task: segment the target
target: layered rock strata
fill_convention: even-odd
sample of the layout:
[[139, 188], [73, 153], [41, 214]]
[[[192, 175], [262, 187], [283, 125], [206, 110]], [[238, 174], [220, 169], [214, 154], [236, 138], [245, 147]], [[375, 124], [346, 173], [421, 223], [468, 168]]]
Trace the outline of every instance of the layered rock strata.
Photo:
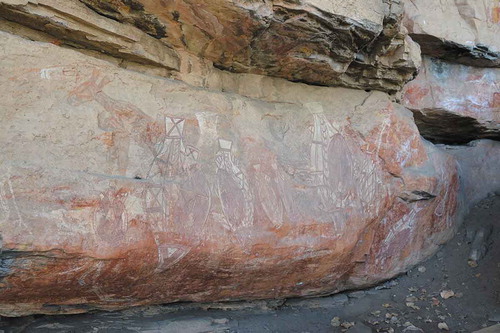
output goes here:
[[[113, 56], [143, 63], [150, 63], [169, 68], [175, 67], [175, 59], [169, 50], [163, 50], [158, 43], [186, 51], [212, 62], [218, 68], [235, 72], [269, 75], [316, 85], [339, 86], [394, 92], [401, 89], [402, 85], [413, 78], [420, 63], [419, 47], [407, 36], [406, 30], [401, 24], [402, 6], [395, 1], [371, 0], [368, 5], [355, 0], [335, 2], [315, 0], [301, 1], [266, 1], [259, 3], [244, 1], [214, 0], [206, 1], [151, 1], [147, 0], [119, 1], [85, 0], [79, 1], [47, 0], [2, 0], [0, 10], [5, 19], [48, 33], [62, 43], [76, 47], [97, 48]], [[145, 32], [140, 43], [132, 25]], [[101, 15], [93, 15], [82, 3]]]

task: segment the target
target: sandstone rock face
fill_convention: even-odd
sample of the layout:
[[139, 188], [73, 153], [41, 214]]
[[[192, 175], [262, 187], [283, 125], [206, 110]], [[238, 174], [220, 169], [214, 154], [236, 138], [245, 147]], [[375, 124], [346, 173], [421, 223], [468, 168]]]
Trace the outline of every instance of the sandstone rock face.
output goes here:
[[496, 0], [404, 0], [405, 10], [405, 24], [412, 38], [419, 43], [424, 54], [452, 61], [475, 66], [500, 67], [500, 40], [498, 36], [500, 32], [500, 2]]
[[[15, 316], [38, 313], [76, 313], [99, 309], [114, 310], [131, 306], [185, 301], [206, 302], [320, 295], [369, 286], [401, 273], [431, 254], [453, 234], [467, 206], [500, 189], [498, 169], [499, 143], [488, 140], [473, 141], [466, 146], [436, 146], [430, 142], [459, 144], [482, 138], [499, 139], [499, 107], [498, 64], [498, 1], [407, 0], [404, 27], [402, 2], [393, 0], [274, 0], [256, 1], [234, 0], [0, 0], [0, 86], [4, 95], [0, 107], [0, 315]], [[419, 42], [426, 57], [417, 77], [404, 87], [421, 65], [420, 48], [410, 37]], [[444, 15], [449, 26], [438, 21]]]
[[415, 120], [422, 135], [429, 140], [444, 143], [462, 143], [481, 138], [500, 139], [500, 69], [487, 69], [454, 64], [430, 58], [425, 58], [420, 72], [416, 79], [405, 86], [402, 93], [402, 104], [414, 112]]
[[[0, 228], [3, 241], [0, 259], [0, 314], [12, 316], [34, 313], [73, 313], [99, 309], [117, 309], [134, 305], [186, 301], [205, 301], [287, 297], [326, 294], [370, 285], [400, 273], [427, 256], [452, 235], [456, 226], [459, 181], [455, 158], [421, 139], [409, 111], [391, 102], [385, 93], [315, 87], [315, 94], [309, 94], [310, 86], [273, 79], [275, 91], [259, 100], [234, 94], [196, 88], [180, 82], [121, 69], [110, 63], [47, 43], [35, 42], [2, 32], [0, 36], [0, 85], [4, 94], [0, 132], [0, 145]], [[242, 86], [238, 89], [257, 96], [259, 92]]]
[[[180, 60], [176, 52], [157, 39], [147, 35], [137, 28], [99, 17], [94, 12], [77, 1], [44, 0], [40, 1], [23, 1], [1, 0], [0, 5], [0, 17], [5, 18], [0, 23], [0, 27], [4, 30], [23, 35], [31, 39], [38, 39], [58, 45], [73, 47], [80, 49], [90, 50], [109, 55], [121, 61], [120, 65], [125, 67], [128, 62], [161, 68], [166, 77], [171, 70], [179, 70]], [[43, 34], [35, 34], [26, 28], [42, 31]]]
[[[268, 0], [260, 2], [235, 0], [193, 0], [171, 1], [141, 0], [125, 1], [82, 0], [88, 7], [105, 16], [100, 18], [89, 14], [89, 9], [77, 1], [53, 0], [21, 1], [1, 0], [5, 4], [1, 8], [6, 19], [43, 31], [69, 45], [81, 45], [93, 49], [103, 48], [106, 53], [137, 62], [159, 64], [168, 68], [173, 68], [171, 51], [159, 51], [158, 42], [182, 50], [213, 62], [216, 67], [235, 72], [269, 75], [317, 85], [340, 86], [396, 92], [413, 77], [420, 63], [419, 47], [407, 36], [406, 29], [401, 26], [402, 8], [399, 2], [383, 0], [360, 1], [356, 0], [342, 1], [309, 0], [295, 1]], [[148, 47], [144, 50], [137, 50], [137, 36], [130, 26], [135, 26], [151, 36], [142, 37]], [[100, 20], [106, 21], [104, 26], [95, 22]], [[106, 18], [111, 18], [125, 24], [120, 24]], [[81, 11], [83, 15], [75, 14]]]

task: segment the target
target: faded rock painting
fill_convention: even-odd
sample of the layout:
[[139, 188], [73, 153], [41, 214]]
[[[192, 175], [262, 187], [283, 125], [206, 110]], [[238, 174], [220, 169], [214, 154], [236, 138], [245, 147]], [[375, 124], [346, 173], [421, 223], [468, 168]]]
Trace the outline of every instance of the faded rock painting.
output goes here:
[[[135, 144], [141, 148], [147, 162], [133, 189], [121, 188], [115, 180], [112, 188], [100, 195], [100, 203], [94, 214], [93, 228], [98, 240], [110, 243], [127, 240], [127, 232], [129, 221], [135, 218], [126, 206], [127, 196], [135, 198], [127, 201], [140, 202], [142, 216], [148, 223], [158, 249], [158, 265], [166, 267], [165, 258], [172, 256], [174, 264], [189, 251], [188, 247], [169, 243], [169, 234], [176, 234], [187, 239], [200, 239], [211, 213], [222, 215], [221, 226], [229, 232], [238, 233], [236, 240], [251, 237], [251, 229], [255, 222], [255, 209], [261, 209], [270, 223], [269, 227], [279, 228], [288, 220], [306, 218], [311, 215], [332, 224], [340, 234], [350, 219], [377, 216], [381, 205], [374, 198], [381, 185], [380, 167], [364, 155], [360, 148], [344, 129], [334, 127], [324, 112], [321, 104], [314, 103], [307, 105], [311, 127], [303, 129], [311, 132], [309, 140], [310, 148], [303, 157], [309, 161], [305, 168], [280, 161], [278, 154], [271, 149], [263, 148], [254, 152], [255, 156], [262, 155], [261, 159], [253, 157], [248, 166], [243, 164], [234, 157], [232, 140], [218, 137], [215, 141], [212, 133], [205, 133], [212, 142], [202, 142], [205, 138], [199, 126], [199, 117], [188, 119], [170, 114], [167, 105], [154, 119], [132, 103], [115, 100], [102, 90], [111, 80], [101, 76], [95, 69], [90, 77], [70, 92], [68, 102], [75, 106], [88, 102], [96, 102], [100, 107], [97, 113], [97, 123], [100, 129], [110, 134], [108, 161], [116, 164], [116, 176], [127, 176], [131, 144]], [[207, 168], [199, 165], [200, 150], [196, 147], [198, 143], [215, 151], [213, 161], [206, 160]], [[189, 145], [184, 133], [188, 123], [195, 127], [199, 141]], [[315, 204], [302, 208], [295, 207], [293, 200], [303, 194]], [[271, 134], [281, 136], [282, 142], [287, 127], [301, 124], [285, 124], [280, 129], [270, 128]], [[218, 132], [217, 125], [211, 131]], [[214, 198], [218, 204], [213, 205]]]
[[94, 70], [90, 78], [73, 89], [68, 98], [69, 105], [77, 106], [82, 103], [94, 101], [100, 106], [97, 119], [99, 128], [111, 134], [109, 148], [110, 160], [116, 161], [116, 173], [119, 175], [124, 175], [128, 164], [130, 142], [134, 139], [139, 143], [145, 143], [140, 136], [145, 131], [148, 120], [148, 116], [132, 104], [115, 99], [106, 94], [103, 89], [111, 80], [107, 77], [99, 77], [99, 70]]
[[246, 177], [243, 172], [238, 166], [236, 161], [232, 155], [232, 141], [223, 139], [219, 139], [219, 150], [216, 155], [217, 173], [217, 189], [218, 195], [221, 201], [222, 209], [230, 230], [236, 230], [239, 226], [247, 228], [252, 226], [254, 218], [253, 197]]
[[347, 133], [343, 133], [332, 125], [326, 117], [320, 105], [314, 105], [311, 111], [314, 119], [314, 124], [310, 159], [314, 186], [316, 187], [321, 200], [321, 209], [327, 212], [344, 212], [343, 220], [348, 218], [345, 214], [370, 214], [370, 208], [376, 208], [372, 213], [377, 214], [379, 209], [376, 205], [373, 194], [383, 190], [379, 186], [381, 181], [378, 169], [368, 156], [363, 156], [361, 150]]
[[[10, 113], [0, 125], [2, 139], [13, 143], [0, 149], [5, 158], [0, 165], [0, 228], [4, 248], [20, 254], [9, 265], [11, 272], [0, 280], [0, 313], [22, 311], [18, 304], [34, 297], [40, 301], [35, 311], [51, 313], [65, 309], [69, 312], [178, 301], [206, 301], [298, 296], [353, 287], [351, 277], [370, 276], [368, 280], [359, 277], [356, 287], [395, 275], [414, 263], [425, 245], [424, 237], [436, 234], [436, 242], [448, 237], [454, 214], [456, 180], [445, 171], [452, 164], [444, 157], [431, 166], [428, 157], [436, 149], [424, 145], [417, 132], [383, 94], [354, 120], [346, 119], [342, 103], [306, 101], [302, 104], [264, 102], [229, 94], [195, 89], [179, 82], [148, 77], [129, 71], [112, 69], [109, 64], [93, 60], [83, 67], [62, 57], [59, 64], [44, 67], [27, 57], [25, 69], [13, 73], [9, 66], [0, 64], [2, 86], [9, 97], [22, 90], [27, 97], [21, 102], [13, 97], [7, 110], [24, 109], [23, 113]], [[409, 203], [401, 193], [426, 190], [428, 199]], [[360, 103], [371, 95], [359, 92]], [[45, 93], [29, 95], [37, 89]], [[30, 130], [17, 132], [19, 126]]]

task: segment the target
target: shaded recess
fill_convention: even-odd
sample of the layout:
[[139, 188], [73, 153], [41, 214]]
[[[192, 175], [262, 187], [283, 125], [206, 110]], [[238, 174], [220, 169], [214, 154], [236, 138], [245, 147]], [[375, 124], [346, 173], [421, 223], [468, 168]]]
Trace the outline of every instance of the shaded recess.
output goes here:
[[480, 67], [500, 67], [500, 53], [492, 51], [487, 46], [479, 44], [472, 46], [468, 46], [450, 41], [441, 39], [427, 34], [410, 34], [411, 38], [420, 45], [422, 53], [429, 56], [465, 65]]
[[416, 110], [412, 110], [416, 124], [422, 136], [433, 143], [452, 144], [465, 144], [471, 141], [479, 139], [483, 139], [500, 140], [500, 125], [497, 124], [496, 127], [486, 127], [474, 118], [455, 114], [441, 109], [425, 109], [422, 111]]

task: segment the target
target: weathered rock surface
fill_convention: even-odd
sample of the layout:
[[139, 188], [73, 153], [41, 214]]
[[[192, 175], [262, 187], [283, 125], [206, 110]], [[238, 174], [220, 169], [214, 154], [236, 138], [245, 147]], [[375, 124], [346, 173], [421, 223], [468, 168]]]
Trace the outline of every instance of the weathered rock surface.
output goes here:
[[405, 10], [405, 18], [404, 23], [412, 38], [420, 44], [423, 54], [473, 66], [500, 67], [500, 40], [498, 36], [500, 32], [500, 2], [496, 0], [404, 0]]
[[[46, 33], [57, 38], [58, 42], [72, 46], [90, 48], [132, 61], [175, 68], [175, 57], [167, 47], [162, 48], [158, 43], [213, 61], [216, 67], [235, 72], [262, 74], [318, 85], [340, 86], [396, 92], [413, 77], [420, 63], [419, 47], [407, 36], [406, 29], [401, 26], [402, 8], [399, 2], [383, 0], [357, 1], [330, 1], [318, 0], [284, 1], [279, 0], [258, 2], [219, 0], [202, 0], [165, 1], [147, 0], [121, 1], [81, 0], [90, 8], [104, 16], [90, 15], [87, 8], [77, 1], [49, 0], [2, 0], [0, 10], [4, 18]], [[131, 24], [153, 37], [143, 36], [139, 44]], [[146, 50], [137, 50], [137, 45], [147, 45]]]
[[[414, 76], [421, 62], [420, 51], [401, 22], [403, 11], [401, 1], [381, 0], [268, 0], [259, 2], [239, 0], [106, 0], [0, 0], [0, 84], [3, 94], [0, 116], [0, 315], [15, 316], [36, 313], [71, 313], [182, 301], [206, 302], [322, 295], [375, 284], [403, 272], [433, 252], [452, 235], [467, 208], [490, 192], [500, 191], [500, 142], [480, 140], [463, 147], [434, 146], [419, 135], [438, 143], [464, 143], [480, 138], [499, 139], [499, 70], [446, 63], [443, 59], [475, 66], [499, 67], [499, 1], [407, 0], [405, 24], [426, 54], [442, 59], [425, 58], [420, 74], [401, 91], [402, 106], [394, 103], [385, 92], [396, 93]], [[437, 21], [445, 14], [449, 26]], [[361, 90], [317, 86], [355, 87]]]
[[414, 112], [415, 120], [422, 135], [426, 138], [434, 142], [457, 144], [464, 143], [477, 139], [486, 138], [500, 140], [500, 69], [480, 68], [454, 64], [431, 58], [424, 58], [423, 65], [417, 78], [406, 85], [402, 92], [402, 104]]
[[[179, 70], [180, 60], [176, 52], [157, 39], [147, 35], [137, 28], [100, 17], [78, 1], [46, 0], [36, 1], [0, 0], [0, 7], [0, 29], [25, 36], [31, 39], [41, 40], [61, 46], [67, 46], [87, 51], [95, 51], [106, 54], [114, 58], [120, 65], [125, 66], [130, 62], [148, 66], [162, 68], [166, 77], [171, 70]], [[43, 32], [43, 34], [36, 34], [28, 28]]]
[[[367, 286], [401, 273], [431, 253], [453, 234], [458, 208], [458, 173], [455, 158], [421, 139], [409, 111], [391, 102], [384, 93], [335, 88], [313, 87], [274, 79], [276, 91], [261, 92], [253, 86], [260, 81], [247, 81], [252, 88], [237, 87], [249, 95], [265, 94], [267, 101], [196, 88], [180, 82], [127, 71], [104, 61], [47, 43], [35, 42], [0, 32], [0, 86], [4, 94], [1, 111], [0, 146], [0, 230], [3, 242], [0, 258], [0, 314], [14, 316], [32, 313], [72, 313], [100, 309], [117, 309], [134, 305], [186, 301], [211, 301], [286, 297], [327, 294], [350, 288]], [[293, 96], [287, 103], [278, 100]]]

